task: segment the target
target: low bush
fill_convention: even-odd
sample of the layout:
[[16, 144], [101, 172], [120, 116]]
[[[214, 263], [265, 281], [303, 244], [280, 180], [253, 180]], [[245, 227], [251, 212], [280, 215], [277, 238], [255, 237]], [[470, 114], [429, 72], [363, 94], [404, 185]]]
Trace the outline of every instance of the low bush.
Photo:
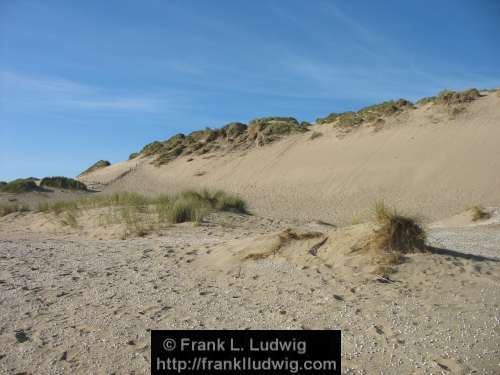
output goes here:
[[39, 188], [36, 183], [36, 182], [30, 179], [16, 179], [2, 186], [0, 186], [0, 190], [1, 192], [12, 193], [24, 193], [38, 190]]
[[77, 190], [88, 190], [85, 184], [77, 180], [60, 176], [56, 177], [46, 177], [41, 180], [40, 185], [44, 187]]

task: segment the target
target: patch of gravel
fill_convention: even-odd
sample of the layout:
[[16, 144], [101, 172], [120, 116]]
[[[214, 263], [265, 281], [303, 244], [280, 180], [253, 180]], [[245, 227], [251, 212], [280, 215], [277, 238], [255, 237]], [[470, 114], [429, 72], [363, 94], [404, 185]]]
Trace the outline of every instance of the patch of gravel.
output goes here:
[[447, 249], [469, 254], [477, 255], [500, 260], [500, 228], [493, 226], [485, 226], [486, 227], [454, 228], [438, 228], [430, 229], [428, 239], [429, 244], [436, 247]]

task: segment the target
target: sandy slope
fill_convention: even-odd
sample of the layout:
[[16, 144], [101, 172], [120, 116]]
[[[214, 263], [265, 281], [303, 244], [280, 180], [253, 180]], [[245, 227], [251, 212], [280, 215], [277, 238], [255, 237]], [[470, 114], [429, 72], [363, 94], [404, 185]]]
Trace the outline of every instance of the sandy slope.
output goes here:
[[[0, 220], [0, 325], [0, 373], [34, 372], [47, 374], [130, 373], [149, 373], [150, 349], [149, 329], [269, 329], [343, 329], [343, 372], [351, 374], [443, 374], [496, 373], [499, 367], [500, 328], [498, 319], [500, 263], [451, 251], [408, 255], [404, 264], [398, 266], [391, 283], [382, 283], [376, 280], [369, 254], [353, 251], [359, 241], [372, 232], [372, 225], [365, 224], [339, 229], [313, 223], [300, 226], [297, 231], [317, 231], [312, 238], [290, 241], [275, 252], [278, 236], [290, 223], [258, 217], [231, 214], [215, 215], [202, 225], [174, 225], [145, 238], [126, 240], [88, 238], [89, 234], [107, 237], [89, 223], [90, 215], [82, 217], [82, 228], [60, 228], [38, 214], [9, 214]], [[328, 239], [313, 256], [308, 251], [324, 237]], [[248, 257], [249, 254], [268, 254], [264, 257]], [[115, 226], [105, 228], [115, 234]]]
[[148, 160], [135, 160], [121, 163], [82, 177], [85, 182], [109, 183], [107, 190], [132, 190], [152, 193], [204, 186], [221, 188], [239, 193], [248, 201], [255, 212], [261, 215], [286, 218], [320, 219], [341, 223], [349, 223], [357, 219], [364, 218], [375, 200], [383, 199], [403, 209], [434, 219], [446, 217], [476, 205], [497, 205], [500, 201], [500, 155], [498, 148], [500, 137], [500, 98], [495, 92], [489, 94], [469, 104], [465, 112], [452, 117], [442, 106], [424, 106], [389, 119], [381, 130], [372, 126], [365, 126], [346, 135], [342, 135], [330, 125], [313, 126], [311, 130], [321, 132], [323, 136], [310, 140], [311, 132], [291, 136], [277, 143], [245, 151], [221, 155], [217, 153], [194, 157], [192, 161], [182, 157], [160, 168], [150, 165]]

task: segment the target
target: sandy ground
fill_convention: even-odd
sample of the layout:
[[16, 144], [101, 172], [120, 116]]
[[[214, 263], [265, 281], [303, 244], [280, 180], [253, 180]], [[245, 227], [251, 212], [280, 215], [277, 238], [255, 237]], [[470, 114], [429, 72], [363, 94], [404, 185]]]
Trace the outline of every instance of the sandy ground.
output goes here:
[[[500, 152], [500, 96], [491, 93], [468, 105], [466, 111], [454, 116], [442, 108], [425, 105], [387, 120], [383, 127], [364, 126], [347, 134], [326, 124], [311, 127], [323, 135], [311, 141], [309, 133], [299, 134], [267, 146], [226, 154], [209, 154], [189, 159], [182, 157], [158, 169], [142, 158], [113, 165], [81, 177], [90, 187], [107, 192], [126, 190], [153, 194], [202, 187], [219, 188], [240, 194], [249, 204], [253, 215], [215, 214], [200, 226], [182, 224], [156, 228], [144, 238], [127, 238], [127, 229], [113, 221], [113, 213], [100, 209], [81, 212], [76, 227], [64, 223], [64, 218], [42, 213], [12, 213], [0, 219], [0, 374], [96, 374], [149, 373], [149, 330], [193, 328], [282, 329], [342, 329], [343, 373], [353, 374], [500, 374], [500, 210], [494, 208], [500, 203]], [[422, 214], [429, 230], [429, 244], [435, 247], [430, 253], [408, 255], [386, 282], [377, 275], [376, 259], [359, 245], [373, 234], [374, 225], [364, 222], [375, 201], [382, 199], [408, 213]], [[19, 195], [0, 194], [0, 202], [23, 202], [35, 208], [40, 201], [74, 199], [79, 194], [60, 191]], [[472, 222], [470, 206], [485, 205], [494, 216], [486, 221]], [[305, 234], [297, 239], [281, 241], [288, 227]]]
[[256, 214], [288, 219], [313, 220], [319, 219], [340, 224], [348, 224], [367, 217], [374, 202], [383, 199], [407, 212], [423, 215], [430, 220], [438, 220], [455, 214], [477, 205], [494, 206], [500, 203], [500, 154], [497, 149], [500, 136], [500, 97], [495, 93], [490, 93], [467, 105], [462, 113], [453, 116], [442, 106], [423, 106], [388, 119], [382, 128], [366, 125], [346, 135], [329, 125], [314, 125], [311, 130], [322, 133], [321, 137], [310, 140], [310, 132], [290, 136], [279, 142], [245, 151], [226, 154], [215, 153], [199, 156], [182, 157], [160, 168], [149, 165], [150, 160], [136, 159], [111, 166], [82, 177], [84, 182], [106, 184], [99, 186], [110, 191], [130, 190], [148, 193], [156, 193], [203, 186], [216, 187], [239, 194], [248, 201]]
[[[369, 271], [363, 257], [350, 255], [353, 244], [368, 228], [366, 224], [336, 229], [324, 224], [288, 222], [254, 216], [217, 213], [201, 226], [182, 224], [169, 227], [146, 238], [122, 240], [86, 238], [81, 236], [81, 229], [61, 229], [55, 226], [27, 228], [18, 224], [34, 214], [12, 214], [0, 220], [0, 372], [8, 374], [25, 373], [61, 374], [149, 373], [150, 346], [149, 329], [206, 329], [210, 328], [261, 329], [342, 329], [343, 372], [351, 374], [497, 374], [500, 368], [500, 293], [500, 266], [498, 262], [450, 251], [410, 255], [391, 277], [392, 283], [382, 283]], [[266, 252], [278, 233], [292, 225], [329, 238], [314, 257], [306, 252], [318, 239], [293, 242], [281, 252], [262, 259], [243, 260], [243, 256], [255, 252]], [[450, 231], [431, 229], [434, 244], [450, 245]], [[500, 249], [498, 237], [490, 249]], [[474, 254], [475, 246], [462, 249]]]

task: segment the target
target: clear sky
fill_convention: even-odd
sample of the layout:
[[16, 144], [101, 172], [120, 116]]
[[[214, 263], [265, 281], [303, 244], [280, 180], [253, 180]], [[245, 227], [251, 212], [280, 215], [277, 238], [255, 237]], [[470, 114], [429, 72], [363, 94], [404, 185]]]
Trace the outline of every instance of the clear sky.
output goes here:
[[19, 177], [57, 175], [74, 176], [100, 158], [117, 162], [153, 140], [163, 140], [178, 132], [186, 133], [204, 127], [219, 127], [230, 121], [246, 122], [256, 117], [268, 115], [294, 116], [300, 120], [312, 121], [331, 112], [357, 109], [365, 105], [402, 97], [411, 100], [435, 94], [443, 89], [485, 88], [500, 87], [500, 0], [403, 1], [249, 0], [65, 1], [38, 1], [0, 0], [0, 181]]

